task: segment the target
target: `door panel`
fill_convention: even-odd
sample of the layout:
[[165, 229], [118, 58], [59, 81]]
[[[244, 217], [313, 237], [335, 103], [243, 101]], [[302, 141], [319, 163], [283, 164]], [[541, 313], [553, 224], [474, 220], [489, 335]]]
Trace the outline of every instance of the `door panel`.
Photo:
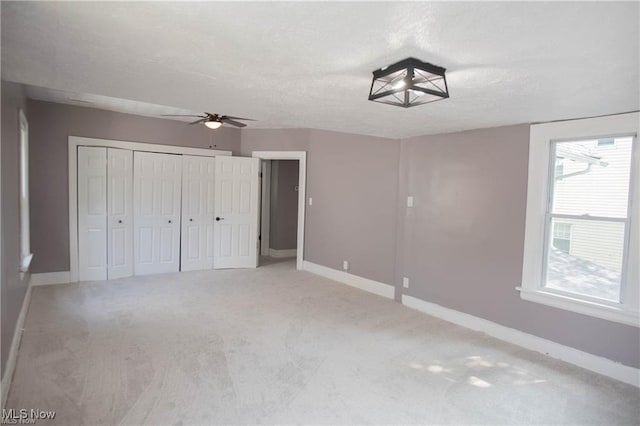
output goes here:
[[153, 227], [140, 227], [138, 231], [139, 238], [137, 246], [139, 255], [138, 263], [143, 264], [152, 264], [153, 260]]
[[215, 257], [214, 268], [253, 268], [257, 266], [259, 206], [259, 159], [255, 158], [229, 157], [216, 157], [215, 181], [216, 191], [220, 196], [215, 198], [217, 219], [214, 226], [214, 249]]
[[178, 272], [180, 265], [180, 217], [181, 195], [181, 171], [182, 157], [177, 155], [143, 152], [134, 152], [134, 200], [133, 204], [134, 218], [134, 269], [135, 275], [140, 275], [171, 272]]
[[77, 167], [78, 177], [78, 255], [79, 281], [102, 280], [107, 279], [107, 149], [99, 147], [78, 147]]
[[182, 271], [209, 269], [213, 268], [213, 239], [215, 159], [211, 157], [185, 156], [183, 158], [182, 209], [182, 234], [181, 267]]
[[231, 214], [233, 211], [233, 205], [232, 207], [233, 199], [233, 179], [224, 179], [220, 184], [220, 189], [221, 197], [220, 204], [218, 212], [224, 214]]
[[108, 178], [107, 193], [108, 217], [108, 238], [107, 242], [108, 256], [108, 279], [128, 277], [133, 275], [133, 182], [133, 151], [109, 148], [107, 152], [107, 174]]
[[[126, 250], [121, 250], [113, 249], [109, 251], [110, 256], [109, 263], [110, 271], [109, 269], [108, 279], [114, 279], [115, 277], [112, 272], [112, 270], [126, 267], [127, 263], [132, 266], [133, 262], [127, 262], [127, 257]], [[110, 233], [112, 247], [125, 247], [127, 244], [127, 238], [129, 233], [125, 229], [121, 228], [119, 229], [113, 229]]]
[[[98, 270], [102, 271], [104, 267], [104, 248], [102, 243], [104, 242], [104, 230], [101, 226], [100, 228], [89, 228], [87, 231], [87, 244], [86, 246], [87, 250], [86, 254], [87, 258], [87, 267], [91, 270]], [[102, 279], [100, 278], [87, 278], [82, 280], [97, 279]]]

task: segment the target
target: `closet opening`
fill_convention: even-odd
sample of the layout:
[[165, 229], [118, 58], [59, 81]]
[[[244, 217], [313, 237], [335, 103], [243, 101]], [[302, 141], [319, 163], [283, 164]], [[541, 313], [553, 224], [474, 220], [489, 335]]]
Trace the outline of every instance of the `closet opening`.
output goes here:
[[[256, 253], [249, 248], [257, 246], [259, 178], [259, 160], [251, 158], [232, 157], [229, 151], [69, 136], [69, 282], [108, 280], [149, 274], [229, 267], [253, 267], [257, 266]], [[215, 221], [215, 208], [225, 212], [226, 221]], [[214, 205], [214, 192], [227, 195], [217, 200], [222, 205]]]

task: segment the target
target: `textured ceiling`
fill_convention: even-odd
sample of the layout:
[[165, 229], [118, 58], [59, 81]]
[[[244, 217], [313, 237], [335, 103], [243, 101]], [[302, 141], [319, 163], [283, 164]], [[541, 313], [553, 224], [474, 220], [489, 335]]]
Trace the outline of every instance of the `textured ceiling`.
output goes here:
[[[639, 3], [542, 3], [476, 2], [276, 3], [272, 2], [198, 3], [140, 2], [136, 3], [2, 2], [2, 75], [4, 79], [57, 90], [65, 97], [93, 94], [94, 107], [110, 107], [101, 104], [101, 96], [123, 100], [111, 102], [127, 108], [127, 100], [137, 101], [138, 113], [153, 115], [157, 104], [192, 111], [208, 111], [259, 119], [249, 127], [282, 127], [315, 128], [391, 137], [402, 137], [518, 123], [607, 114], [639, 109]], [[410, 56], [446, 67], [451, 99], [409, 109], [367, 102], [372, 70]], [[141, 107], [151, 103], [151, 112]]]

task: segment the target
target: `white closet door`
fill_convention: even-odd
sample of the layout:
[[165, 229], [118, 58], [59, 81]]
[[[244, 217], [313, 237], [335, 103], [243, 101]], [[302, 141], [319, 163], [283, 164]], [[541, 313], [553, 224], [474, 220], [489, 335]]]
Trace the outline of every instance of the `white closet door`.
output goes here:
[[107, 149], [99, 147], [78, 147], [77, 167], [78, 177], [78, 250], [79, 281], [107, 280]]
[[213, 239], [214, 217], [214, 184], [215, 178], [214, 171], [215, 161], [213, 157], [201, 157], [184, 155], [182, 161], [183, 172], [182, 183], [182, 222], [181, 245], [181, 271], [209, 269], [213, 268]]
[[142, 152], [134, 152], [134, 269], [135, 275], [140, 275], [173, 272], [179, 271], [180, 259], [181, 156], [177, 155]]
[[107, 152], [107, 170], [108, 182], [107, 186], [108, 230], [107, 246], [108, 252], [108, 279], [128, 277], [133, 275], [133, 195], [133, 151], [109, 148]]
[[214, 268], [253, 268], [257, 266], [259, 206], [259, 178], [260, 160], [256, 158], [228, 157], [216, 157], [215, 178], [215, 205], [216, 219], [214, 233]]

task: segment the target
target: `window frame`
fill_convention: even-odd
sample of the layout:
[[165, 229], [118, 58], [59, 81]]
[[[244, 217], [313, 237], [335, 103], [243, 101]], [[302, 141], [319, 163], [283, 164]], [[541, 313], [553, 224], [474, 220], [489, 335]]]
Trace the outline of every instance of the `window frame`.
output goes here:
[[23, 110], [19, 108], [19, 193], [20, 197], [19, 208], [20, 232], [20, 271], [23, 276], [28, 271], [33, 257], [30, 247], [30, 217], [29, 194], [29, 128], [27, 119]]
[[[639, 292], [640, 234], [637, 229], [640, 224], [640, 207], [636, 201], [640, 201], [640, 163], [638, 143], [640, 112], [610, 116], [532, 125], [530, 131], [529, 160], [526, 220], [522, 283], [518, 288], [522, 299], [582, 314], [639, 327]], [[552, 230], [549, 221], [548, 211], [555, 169], [552, 165], [552, 156], [555, 142], [584, 140], [608, 137], [629, 137], [633, 138], [632, 159], [627, 218], [619, 220], [626, 224], [625, 233], [625, 251], [620, 292], [620, 303], [559, 291], [545, 287], [545, 281], [547, 244]], [[613, 218], [602, 218], [590, 216], [584, 219], [618, 221]]]

